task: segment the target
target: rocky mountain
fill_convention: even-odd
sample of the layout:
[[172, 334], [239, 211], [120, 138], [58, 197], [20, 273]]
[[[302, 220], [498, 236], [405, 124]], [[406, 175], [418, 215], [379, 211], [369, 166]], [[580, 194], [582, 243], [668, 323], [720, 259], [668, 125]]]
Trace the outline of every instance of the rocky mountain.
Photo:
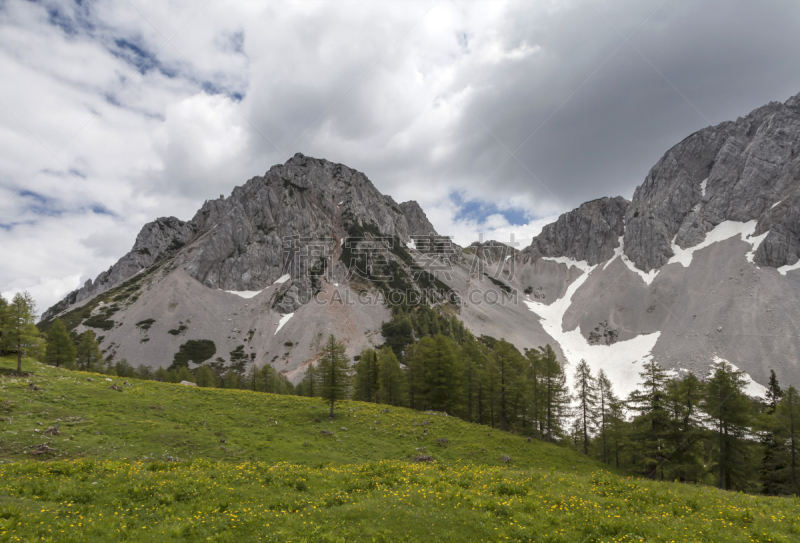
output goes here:
[[604, 369], [624, 395], [636, 385], [642, 361], [656, 359], [672, 371], [693, 371], [704, 376], [715, 361], [724, 358], [748, 373], [750, 393], [761, 394], [772, 367], [781, 381], [800, 384], [800, 303], [800, 97], [769, 104], [737, 120], [701, 130], [671, 148], [651, 170], [629, 203], [622, 197], [596, 199], [560, 216], [519, 252], [493, 242], [475, 243], [461, 250], [439, 235], [416, 201], [400, 203], [379, 193], [365, 175], [343, 165], [299, 155], [234, 189], [230, 196], [206, 202], [189, 222], [164, 217], [144, 226], [132, 250], [111, 268], [65, 298], [43, 315], [44, 328], [58, 315], [72, 330], [97, 329], [106, 354], [153, 366], [170, 366], [175, 354], [203, 345], [221, 362], [270, 363], [296, 382], [315, 359], [322, 339], [331, 332], [346, 342], [351, 357], [367, 346], [381, 345], [380, 324], [391, 316], [383, 295], [395, 291], [433, 291], [435, 301], [457, 315], [473, 333], [507, 338], [521, 349], [552, 343], [567, 366], [584, 359], [595, 369]]

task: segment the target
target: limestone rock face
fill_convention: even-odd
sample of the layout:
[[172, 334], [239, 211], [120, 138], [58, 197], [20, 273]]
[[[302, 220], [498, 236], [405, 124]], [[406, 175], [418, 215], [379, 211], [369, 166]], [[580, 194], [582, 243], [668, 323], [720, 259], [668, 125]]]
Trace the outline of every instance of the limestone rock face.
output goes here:
[[696, 132], [669, 150], [650, 171], [642, 185], [637, 188], [625, 216], [626, 225], [624, 242], [625, 253], [637, 268], [646, 271], [661, 268], [673, 255], [672, 243], [682, 248], [689, 248], [703, 241], [707, 232], [724, 221], [758, 221], [756, 235], [769, 232], [756, 252], [755, 261], [761, 265], [776, 267], [796, 263], [800, 254], [800, 94], [783, 103], [774, 102], [755, 110], [744, 117]]
[[[261, 177], [255, 177], [233, 190], [230, 197], [207, 201], [190, 221], [184, 222], [172, 217], [159, 219], [143, 227], [132, 250], [107, 271], [69, 295], [43, 315], [44, 320], [83, 300], [106, 291], [168, 255], [180, 253], [179, 260], [189, 275], [209, 288], [236, 291], [261, 291], [283, 275], [290, 274], [294, 280], [285, 287], [293, 291], [279, 307], [287, 313], [299, 307], [291, 301], [305, 297], [313, 286], [305, 273], [309, 255], [316, 251], [321, 254], [317, 262], [326, 258], [332, 266], [341, 253], [343, 240], [365, 232], [398, 238], [404, 244], [410, 240], [409, 223], [402, 208], [379, 192], [365, 175], [344, 165], [305, 156], [298, 153], [284, 164], [274, 166]], [[417, 229], [433, 228], [417, 204], [409, 201], [407, 207]]]
[[539, 235], [533, 238], [531, 245], [521, 251], [523, 260], [535, 260], [542, 257], [560, 257], [565, 256], [577, 261], [587, 261], [590, 266], [610, 259], [619, 245], [619, 238], [624, 234], [624, 219], [629, 203], [622, 197], [609, 198], [607, 197], [585, 203], [576, 209], [560, 216], [557, 221], [544, 227]]
[[173, 217], [158, 219], [144, 225], [137, 237], [133, 248], [116, 263], [106, 271], [99, 274], [95, 280], [88, 280], [83, 287], [72, 292], [63, 300], [43, 313], [42, 320], [46, 320], [69, 306], [102, 293], [110, 289], [169, 254], [174, 253], [184, 246], [195, 236], [196, 226]]
[[435, 229], [428, 219], [425, 213], [416, 201], [412, 200], [400, 204], [399, 206], [406, 218], [408, 225], [408, 231], [409, 235], [420, 236], [426, 236], [431, 234], [438, 235]]

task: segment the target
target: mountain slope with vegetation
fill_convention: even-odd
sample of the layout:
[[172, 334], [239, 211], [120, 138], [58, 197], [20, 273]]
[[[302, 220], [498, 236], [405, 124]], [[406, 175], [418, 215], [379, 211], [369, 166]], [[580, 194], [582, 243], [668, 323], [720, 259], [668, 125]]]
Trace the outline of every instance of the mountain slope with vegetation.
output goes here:
[[433, 413], [359, 402], [337, 402], [337, 416], [331, 421], [321, 399], [125, 379], [55, 368], [25, 360], [26, 376], [15, 374], [16, 359], [4, 358], [0, 364], [0, 430], [0, 541], [42, 540], [49, 541], [242, 541], [443, 541], [466, 540], [577, 541], [792, 541], [800, 537], [800, 499], [756, 497], [699, 486], [648, 481], [623, 476], [573, 451]]

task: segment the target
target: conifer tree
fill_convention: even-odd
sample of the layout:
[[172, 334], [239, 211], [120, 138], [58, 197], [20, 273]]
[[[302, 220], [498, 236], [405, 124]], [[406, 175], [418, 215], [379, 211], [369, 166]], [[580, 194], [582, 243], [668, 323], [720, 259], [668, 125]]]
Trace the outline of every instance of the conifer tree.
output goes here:
[[330, 418], [334, 418], [334, 405], [336, 400], [342, 400], [348, 397], [351, 381], [351, 372], [344, 345], [336, 340], [334, 336], [330, 335], [322, 351], [317, 370], [318, 387], [321, 397], [330, 401]]
[[638, 414], [633, 421], [633, 432], [632, 437], [639, 450], [642, 472], [647, 476], [655, 480], [660, 473], [663, 480], [663, 473], [660, 469], [667, 458], [668, 438], [670, 419], [667, 407], [667, 374], [657, 361], [649, 361], [644, 363], [640, 376], [643, 380], [640, 384], [641, 390], [637, 389], [630, 395], [628, 403], [632, 410]]
[[576, 368], [574, 376], [575, 400], [577, 403], [577, 416], [576, 420], [579, 424], [580, 436], [582, 443], [582, 447], [584, 454], [588, 455], [588, 451], [590, 432], [594, 427], [596, 422], [595, 411], [597, 400], [596, 382], [588, 365], [585, 360], [581, 360]]
[[701, 418], [700, 405], [703, 394], [703, 385], [693, 373], [689, 372], [682, 377], [669, 380], [667, 386], [667, 408], [670, 414], [670, 428], [667, 434], [667, 441], [671, 447], [672, 451], [669, 455], [669, 478], [678, 480], [682, 482], [699, 480], [702, 474], [702, 453], [700, 449], [704, 433]]
[[543, 360], [541, 351], [534, 349], [525, 351], [525, 355], [528, 360], [528, 366], [526, 372], [528, 395], [530, 406], [529, 411], [531, 414], [534, 437], [541, 437], [543, 434], [541, 419], [542, 407], [542, 400], [544, 396], [541, 389]]
[[77, 352], [74, 343], [61, 319], [56, 319], [53, 323], [51, 328], [47, 334], [45, 359], [47, 363], [58, 367], [62, 366], [70, 368], [74, 365]]
[[366, 349], [361, 352], [358, 362], [354, 365], [353, 400], [378, 403], [378, 394], [380, 386], [379, 377], [379, 366], [377, 353], [372, 349]]
[[541, 364], [542, 372], [542, 385], [544, 414], [544, 438], [551, 442], [563, 433], [562, 425], [568, 408], [569, 398], [565, 375], [552, 348], [548, 343], [542, 350]]
[[103, 359], [99, 346], [95, 338], [95, 333], [91, 330], [86, 330], [81, 336], [77, 348], [76, 357], [78, 368], [83, 371], [98, 371], [102, 369]]
[[405, 375], [392, 349], [387, 346], [382, 348], [377, 355], [377, 359], [379, 371], [379, 389], [378, 398], [381, 403], [397, 406], [405, 405], [407, 384]]
[[15, 295], [5, 310], [5, 326], [3, 333], [4, 350], [17, 353], [17, 372], [21, 373], [22, 361], [23, 356], [36, 356], [41, 350], [41, 340], [39, 331], [34, 324], [36, 316], [35, 303], [30, 294], [26, 291]]
[[512, 344], [502, 339], [495, 343], [491, 357], [492, 363], [490, 367], [494, 374], [494, 381], [498, 384], [499, 414], [500, 427], [502, 431], [506, 431], [509, 424], [509, 403], [510, 391], [516, 388], [518, 384], [517, 381], [522, 368], [523, 358], [517, 349]]
[[7, 353], [5, 340], [9, 323], [9, 302], [0, 294], [0, 356]]
[[313, 361], [306, 366], [305, 374], [303, 378], [296, 389], [296, 393], [302, 396], [315, 397], [319, 396], [318, 386], [317, 388], [318, 377], [317, 368]]
[[463, 363], [463, 379], [464, 405], [466, 409], [466, 421], [473, 422], [475, 409], [480, 410], [479, 402], [482, 378], [482, 373], [486, 366], [486, 356], [485, 348], [474, 337], [468, 336], [462, 345], [461, 350], [461, 356]]
[[201, 364], [195, 371], [195, 381], [198, 386], [203, 387], [216, 387], [216, 378], [214, 373], [212, 369], [206, 364]]
[[612, 423], [611, 412], [613, 404], [619, 404], [619, 399], [614, 395], [612, 384], [602, 369], [598, 372], [597, 381], [597, 400], [599, 424], [598, 426], [601, 445], [601, 458], [603, 463], [608, 463], [608, 456], [609, 428]]
[[773, 414], [775, 411], [779, 402], [783, 395], [783, 391], [779, 385], [776, 375], [773, 369], [770, 369], [770, 375], [768, 387], [764, 399], [768, 407], [767, 414]]
[[453, 341], [440, 333], [435, 336], [424, 338], [419, 342], [420, 352], [419, 354], [423, 363], [424, 382], [423, 386], [425, 402], [429, 408], [450, 413], [454, 413], [457, 409], [459, 402], [461, 373], [458, 359], [455, 352], [456, 347]]
[[745, 445], [743, 439], [748, 429], [747, 426], [750, 421], [750, 403], [744, 393], [745, 382], [742, 372], [734, 370], [730, 364], [725, 361], [718, 363], [705, 388], [705, 395], [701, 407], [713, 423], [716, 435], [715, 462], [719, 487], [723, 489], [744, 488], [746, 474], [743, 470], [745, 462]]
[[778, 404], [776, 411], [776, 417], [778, 422], [782, 428], [782, 438], [785, 439], [788, 456], [787, 462], [788, 466], [788, 483], [785, 489], [785, 494], [791, 494], [800, 495], [800, 489], [797, 471], [798, 453], [798, 431], [800, 431], [800, 400], [797, 389], [793, 386], [789, 386]]

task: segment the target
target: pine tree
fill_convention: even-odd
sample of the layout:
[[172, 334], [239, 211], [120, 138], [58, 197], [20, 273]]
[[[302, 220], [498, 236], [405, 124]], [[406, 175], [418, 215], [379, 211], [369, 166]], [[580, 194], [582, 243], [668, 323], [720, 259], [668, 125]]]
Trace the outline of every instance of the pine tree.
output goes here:
[[581, 360], [576, 368], [574, 377], [575, 397], [577, 404], [577, 420], [579, 423], [583, 452], [588, 456], [589, 436], [596, 423], [595, 410], [597, 402], [597, 387], [595, 379], [591, 374], [591, 370], [585, 360]]
[[744, 393], [745, 381], [742, 372], [734, 370], [730, 364], [724, 361], [717, 364], [714, 372], [706, 384], [706, 393], [701, 407], [713, 422], [716, 435], [716, 448], [714, 452], [716, 457], [716, 468], [719, 487], [723, 489], [745, 488], [745, 447], [744, 438], [750, 418], [750, 403]]
[[201, 364], [195, 371], [195, 381], [198, 386], [203, 387], [216, 387], [216, 378], [214, 373], [210, 367], [205, 364]]
[[319, 396], [319, 391], [317, 386], [318, 378], [317, 368], [313, 361], [306, 366], [306, 368], [304, 376], [295, 391], [298, 395], [311, 397], [315, 397]]
[[541, 364], [542, 370], [542, 385], [544, 413], [543, 412], [544, 435], [545, 439], [551, 442], [556, 438], [563, 434], [562, 424], [567, 413], [569, 398], [565, 375], [552, 348], [548, 343], [542, 350]]
[[94, 332], [91, 330], [86, 330], [81, 336], [77, 349], [76, 356], [78, 368], [83, 371], [98, 371], [102, 369], [103, 361], [102, 354], [96, 341]]
[[461, 357], [463, 361], [463, 385], [464, 399], [463, 403], [466, 408], [466, 420], [473, 423], [474, 417], [474, 409], [480, 409], [476, 405], [480, 396], [480, 392], [482, 377], [482, 373], [486, 366], [486, 356], [485, 348], [476, 340], [471, 336], [466, 338], [461, 348]]
[[669, 457], [669, 479], [676, 479], [682, 482], [690, 481], [694, 482], [699, 480], [702, 474], [702, 453], [700, 449], [704, 433], [699, 408], [703, 394], [703, 385], [693, 373], [687, 373], [681, 378], [670, 379], [667, 385], [667, 408], [670, 414], [670, 428], [667, 434], [667, 442], [671, 445], [672, 451]]
[[6, 340], [7, 331], [9, 327], [9, 302], [0, 294], [0, 356], [5, 355], [7, 352]]
[[776, 411], [776, 419], [782, 428], [781, 437], [785, 440], [788, 457], [788, 483], [785, 487], [785, 494], [791, 494], [800, 495], [800, 488], [798, 478], [797, 469], [798, 455], [797, 451], [800, 426], [800, 400], [797, 389], [793, 386], [788, 387], [778, 405]]
[[4, 350], [17, 353], [17, 372], [21, 373], [22, 361], [23, 356], [35, 356], [40, 353], [42, 345], [40, 334], [34, 323], [36, 316], [34, 300], [28, 292], [22, 292], [15, 295], [5, 311], [5, 328], [3, 332]]
[[602, 369], [598, 372], [597, 383], [597, 394], [599, 426], [599, 432], [601, 443], [601, 458], [603, 463], [608, 463], [608, 458], [609, 428], [612, 423], [611, 413], [613, 404], [619, 404], [619, 399], [614, 395], [612, 384]]
[[770, 369], [770, 375], [768, 387], [765, 396], [764, 400], [768, 407], [767, 412], [770, 415], [774, 413], [777, 407], [778, 403], [781, 399], [783, 395], [783, 391], [779, 385], [776, 375], [773, 369]]
[[628, 402], [632, 410], [639, 414], [633, 420], [633, 438], [639, 449], [642, 472], [647, 476], [655, 480], [660, 473], [663, 480], [663, 463], [667, 458], [668, 438], [670, 418], [667, 409], [667, 375], [663, 368], [655, 361], [650, 361], [643, 364], [643, 369], [640, 373], [642, 390], [637, 390], [631, 393]]
[[330, 418], [334, 418], [334, 407], [335, 401], [347, 398], [351, 382], [351, 372], [344, 345], [336, 340], [334, 336], [330, 335], [325, 347], [322, 351], [317, 370], [317, 374], [320, 396], [325, 399], [330, 401]]
[[387, 346], [382, 348], [377, 355], [379, 371], [379, 389], [378, 398], [381, 403], [397, 406], [405, 405], [407, 392], [406, 391], [407, 387], [406, 378], [392, 349]]
[[542, 354], [539, 350], [531, 349], [526, 351], [525, 355], [528, 360], [528, 367], [526, 372], [527, 388], [528, 389], [530, 406], [529, 410], [531, 413], [534, 437], [541, 437], [543, 434], [543, 427], [540, 414], [544, 412], [542, 408], [542, 400], [544, 396], [541, 389], [543, 359]]
[[423, 390], [426, 407], [433, 409], [453, 413], [457, 410], [459, 404], [461, 371], [458, 358], [455, 353], [456, 347], [452, 340], [441, 334], [435, 336], [423, 338], [418, 345], [419, 355], [422, 362]]
[[358, 362], [354, 365], [353, 396], [354, 400], [369, 402], [378, 403], [378, 394], [380, 386], [379, 377], [379, 366], [377, 353], [372, 349], [366, 349], [361, 352]]
[[74, 365], [77, 352], [74, 343], [61, 319], [56, 319], [48, 333], [46, 343], [46, 352], [45, 359], [47, 363], [58, 367], [63, 366], [70, 368]]
[[509, 391], [515, 389], [518, 384], [519, 375], [522, 369], [523, 359], [518, 350], [511, 344], [503, 339], [495, 343], [491, 358], [491, 369], [494, 373], [494, 380], [498, 383], [499, 406], [499, 413], [500, 427], [502, 431], [506, 431], [509, 424]]

